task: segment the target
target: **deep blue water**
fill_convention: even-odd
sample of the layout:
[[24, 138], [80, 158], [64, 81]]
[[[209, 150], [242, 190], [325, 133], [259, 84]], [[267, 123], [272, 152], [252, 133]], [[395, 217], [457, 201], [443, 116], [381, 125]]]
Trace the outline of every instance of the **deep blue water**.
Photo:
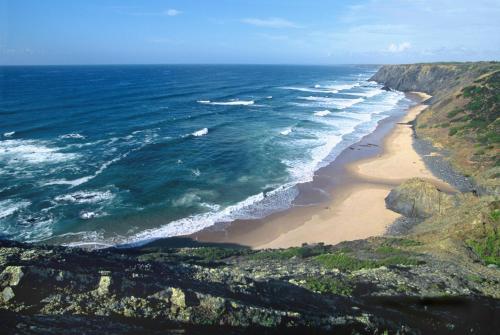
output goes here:
[[260, 217], [289, 206], [297, 194], [294, 184], [311, 180], [315, 170], [334, 159], [340, 150], [373, 130], [379, 120], [402, 109], [408, 102], [400, 92], [384, 92], [376, 83], [366, 81], [377, 70], [377, 66], [176, 66], [159, 65], [151, 66], [0, 67], [0, 235], [22, 241], [38, 241], [62, 235], [70, 242], [98, 242], [112, 243], [194, 232], [215, 222]]

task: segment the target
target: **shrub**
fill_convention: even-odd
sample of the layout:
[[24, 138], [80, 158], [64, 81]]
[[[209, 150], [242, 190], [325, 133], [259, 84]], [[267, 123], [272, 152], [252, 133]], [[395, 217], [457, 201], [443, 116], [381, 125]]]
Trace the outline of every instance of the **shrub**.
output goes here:
[[352, 257], [341, 252], [335, 252], [337, 253], [326, 254], [320, 255], [315, 257], [315, 260], [324, 266], [328, 268], [336, 268], [340, 270], [352, 270], [350, 271], [359, 270], [365, 268], [374, 268], [379, 266], [376, 261], [366, 260], [362, 260]]
[[[468, 240], [467, 243], [472, 249], [485, 263], [490, 264], [494, 264], [500, 266], [500, 237], [496, 231], [491, 231], [483, 239], [477, 240]], [[500, 211], [497, 210], [490, 213], [490, 217], [496, 221], [500, 220]]]
[[236, 255], [240, 255], [245, 252], [241, 249], [231, 248], [206, 247], [200, 247], [190, 250], [189, 253], [193, 256], [198, 257], [207, 260], [211, 261], [224, 259]]
[[338, 295], [348, 296], [352, 294], [353, 289], [348, 285], [342, 281], [338, 279], [328, 277], [324, 277], [316, 278], [308, 277], [305, 281], [304, 287], [312, 291], [319, 293], [326, 293]]
[[326, 248], [322, 245], [318, 245], [316, 246], [293, 247], [286, 249], [261, 251], [256, 253], [252, 255], [252, 258], [257, 259], [289, 259], [295, 257], [306, 258], [318, 255], [326, 252]]
[[452, 118], [456, 116], [457, 115], [462, 112], [462, 110], [458, 108], [457, 108], [452, 111], [450, 111], [447, 115], [447, 117], [451, 119]]
[[457, 133], [459, 129], [456, 127], [452, 127], [451, 129], [450, 127], [448, 134], [449, 136], [453, 136]]

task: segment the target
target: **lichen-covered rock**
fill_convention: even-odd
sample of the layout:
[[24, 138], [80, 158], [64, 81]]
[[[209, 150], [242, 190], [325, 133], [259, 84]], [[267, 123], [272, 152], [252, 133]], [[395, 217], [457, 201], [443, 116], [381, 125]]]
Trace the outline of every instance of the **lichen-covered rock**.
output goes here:
[[112, 279], [110, 275], [106, 274], [100, 277], [98, 286], [96, 292], [100, 295], [104, 295], [109, 294], [110, 290], [110, 287], [112, 283]]
[[[198, 329], [194, 334], [281, 333], [291, 331], [302, 333], [347, 333], [366, 334], [381, 333], [386, 330], [408, 334], [440, 332], [453, 322], [456, 330], [480, 329], [486, 323], [491, 330], [490, 322], [463, 321], [469, 308], [442, 310], [443, 302], [433, 305], [432, 300], [452, 296], [471, 296], [465, 305], [483, 310], [478, 315], [486, 317], [500, 305], [490, 297], [499, 298], [500, 282], [493, 274], [499, 270], [484, 267], [490, 274], [479, 276], [453, 263], [446, 263], [407, 249], [420, 246], [418, 242], [402, 239], [380, 238], [368, 241], [354, 241], [335, 246], [307, 246], [290, 250], [255, 251], [235, 249], [218, 254], [217, 249], [200, 251], [195, 248], [183, 248], [89, 251], [61, 247], [35, 246], [0, 240], [0, 254], [9, 262], [0, 264], [3, 285], [0, 292], [0, 321], [10, 327], [6, 332], [16, 333], [19, 328], [43, 324], [43, 334], [67, 333], [67, 325], [73, 323], [80, 332], [90, 334], [139, 332], [155, 334], [161, 329], [164, 333]], [[415, 303], [422, 295], [432, 303]], [[110, 318], [119, 323], [111, 329]], [[386, 306], [402, 305], [401, 309], [390, 307]], [[215, 262], [212, 257], [222, 254]], [[89, 324], [90, 320], [103, 321]], [[19, 255], [31, 255], [22, 259]]]
[[0, 275], [0, 277], [6, 284], [11, 286], [15, 286], [19, 285], [24, 275], [23, 268], [20, 266], [7, 266], [4, 270]]
[[431, 183], [419, 178], [412, 178], [393, 189], [385, 199], [386, 207], [405, 216], [413, 218], [427, 218], [433, 215], [442, 213], [454, 205], [454, 197], [439, 190]]
[[3, 302], [8, 302], [15, 297], [15, 295], [11, 287], [8, 286], [3, 289], [1, 297], [2, 297]]
[[181, 308], [183, 308], [187, 307], [186, 300], [186, 296], [184, 292], [181, 289], [177, 288], [172, 288], [171, 303]]

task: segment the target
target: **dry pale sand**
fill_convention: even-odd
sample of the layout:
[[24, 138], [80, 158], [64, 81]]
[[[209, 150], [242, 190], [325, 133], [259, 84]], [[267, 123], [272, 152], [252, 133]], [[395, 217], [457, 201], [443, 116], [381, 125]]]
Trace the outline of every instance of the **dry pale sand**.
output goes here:
[[[252, 245], [255, 248], [281, 248], [293, 246], [299, 246], [303, 243], [312, 243], [323, 242], [329, 244], [335, 244], [342, 241], [360, 239], [384, 234], [387, 228], [399, 215], [385, 207], [385, 198], [394, 186], [407, 179], [414, 177], [424, 178], [434, 183], [442, 189], [453, 191], [452, 187], [443, 181], [435, 177], [426, 167], [422, 159], [412, 147], [413, 130], [408, 123], [414, 120], [418, 114], [426, 108], [422, 103], [411, 108], [383, 141], [383, 149], [378, 156], [351, 163], [346, 169], [352, 176], [352, 181], [341, 190], [335, 190], [337, 197], [331, 203], [307, 218], [301, 225], [283, 233], [271, 241]], [[421, 99], [425, 100], [430, 97], [421, 93]], [[338, 197], [338, 192], [342, 192], [342, 196]]]

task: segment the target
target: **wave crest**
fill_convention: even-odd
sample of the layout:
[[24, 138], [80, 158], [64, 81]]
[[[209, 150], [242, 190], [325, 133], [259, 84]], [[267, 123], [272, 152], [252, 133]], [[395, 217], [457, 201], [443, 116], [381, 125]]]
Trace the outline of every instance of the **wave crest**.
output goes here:
[[200, 137], [208, 134], [208, 128], [205, 128], [198, 130], [192, 133], [191, 135], [196, 137]]
[[215, 102], [208, 100], [198, 100], [197, 102], [201, 104], [214, 105], [233, 106], [247, 106], [252, 105], [256, 102], [252, 100], [240, 100], [234, 99], [236, 100], [225, 101]]

